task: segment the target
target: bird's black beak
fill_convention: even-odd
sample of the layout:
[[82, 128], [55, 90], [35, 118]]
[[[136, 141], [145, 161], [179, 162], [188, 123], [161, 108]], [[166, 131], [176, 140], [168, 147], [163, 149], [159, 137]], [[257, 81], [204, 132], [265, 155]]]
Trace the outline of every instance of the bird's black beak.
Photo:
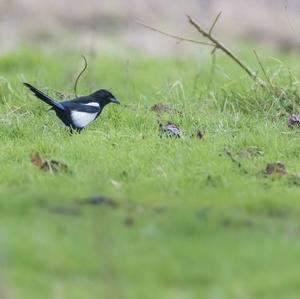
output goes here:
[[110, 99], [111, 103], [112, 103], [120, 105], [121, 104], [119, 100], [115, 98], [112, 98]]

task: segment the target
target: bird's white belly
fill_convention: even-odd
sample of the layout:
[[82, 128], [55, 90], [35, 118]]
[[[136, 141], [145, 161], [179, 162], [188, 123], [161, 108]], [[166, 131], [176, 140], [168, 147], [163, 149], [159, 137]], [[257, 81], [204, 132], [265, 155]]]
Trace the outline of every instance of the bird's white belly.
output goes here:
[[90, 113], [77, 111], [73, 111], [72, 110], [71, 115], [72, 120], [76, 127], [80, 128], [84, 128], [86, 126], [95, 119], [98, 113]]

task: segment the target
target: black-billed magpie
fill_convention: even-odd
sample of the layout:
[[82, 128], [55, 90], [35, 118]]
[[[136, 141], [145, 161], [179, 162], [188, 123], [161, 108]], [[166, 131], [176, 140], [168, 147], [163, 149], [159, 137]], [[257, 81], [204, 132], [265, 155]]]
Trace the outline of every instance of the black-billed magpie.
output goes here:
[[47, 95], [30, 84], [25, 82], [24, 85], [30, 89], [34, 94], [37, 97], [46, 103], [51, 106], [51, 110], [54, 110], [58, 118], [63, 122], [65, 126], [69, 127], [71, 130], [75, 130], [79, 132], [91, 122], [98, 118], [102, 111], [105, 106], [110, 103], [121, 104], [109, 91], [102, 89], [95, 92], [87, 96], [84, 96], [69, 100], [63, 101], [57, 101], [51, 98]]

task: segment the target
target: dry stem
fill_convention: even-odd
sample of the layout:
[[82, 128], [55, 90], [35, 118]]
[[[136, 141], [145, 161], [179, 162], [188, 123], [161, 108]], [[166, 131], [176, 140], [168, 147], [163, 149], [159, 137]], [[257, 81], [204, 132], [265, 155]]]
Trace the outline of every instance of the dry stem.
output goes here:
[[274, 87], [264, 67], [255, 49], [253, 49], [254, 54], [261, 69], [265, 77], [271, 88], [275, 88]]
[[78, 82], [83, 73], [85, 72], [88, 66], [87, 60], [86, 60], [85, 56], [82, 55], [81, 57], [83, 58], [84, 62], [84, 67], [77, 77], [75, 81], [74, 88], [75, 97], [78, 97], [77, 92], [77, 88]]

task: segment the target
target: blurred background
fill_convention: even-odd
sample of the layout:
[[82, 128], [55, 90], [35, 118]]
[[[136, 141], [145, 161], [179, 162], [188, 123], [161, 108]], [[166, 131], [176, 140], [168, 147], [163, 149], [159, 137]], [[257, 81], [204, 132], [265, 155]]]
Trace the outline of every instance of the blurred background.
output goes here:
[[163, 30], [190, 37], [198, 36], [186, 22], [185, 13], [191, 14], [202, 24], [208, 27], [217, 13], [222, 10], [223, 14], [216, 30], [215, 34], [227, 43], [236, 41], [259, 42], [283, 51], [296, 51], [300, 49], [296, 34], [292, 30], [287, 17], [285, 8], [287, 4], [290, 20], [300, 36], [300, 0], [178, 0], [174, 1], [148, 0], [53, 0], [0, 0], [0, 51], [7, 51], [22, 45], [38, 45], [50, 50], [54, 47], [61, 47], [67, 50], [72, 49], [96, 51], [116, 51], [116, 49], [132, 49], [141, 50], [156, 55], [181, 54], [191, 50], [190, 45], [178, 44], [175, 40], [171, 40], [140, 26], [137, 22], [139, 20]]

